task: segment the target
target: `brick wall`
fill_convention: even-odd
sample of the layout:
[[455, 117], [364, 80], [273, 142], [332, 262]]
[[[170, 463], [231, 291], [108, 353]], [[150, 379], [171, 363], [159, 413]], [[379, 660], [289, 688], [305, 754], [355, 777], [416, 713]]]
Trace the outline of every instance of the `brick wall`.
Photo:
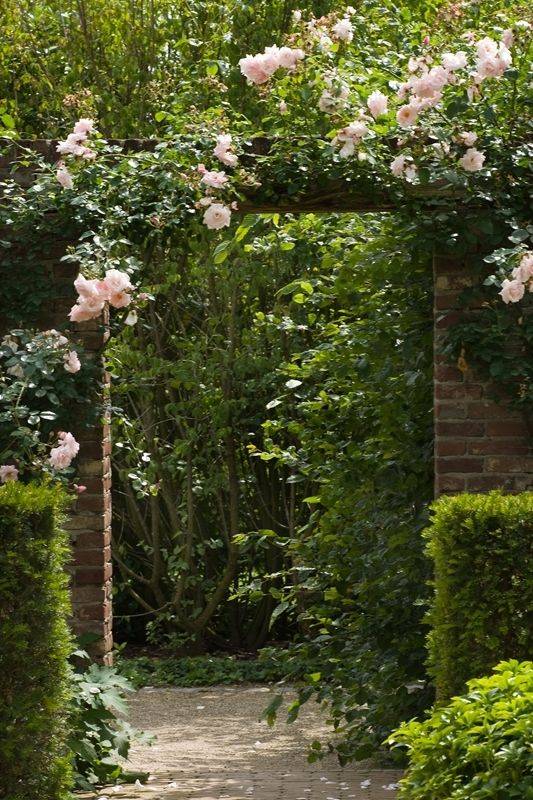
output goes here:
[[468, 264], [462, 261], [436, 256], [434, 260], [435, 300], [435, 378], [434, 382], [435, 446], [435, 495], [465, 491], [482, 492], [497, 488], [514, 492], [533, 488], [533, 416], [528, 420], [522, 413], [512, 410], [502, 402], [495, 402], [493, 387], [479, 380], [471, 369], [462, 370], [450, 364], [442, 349], [445, 330], [458, 318], [457, 299], [462, 290], [480, 279], [468, 272]]

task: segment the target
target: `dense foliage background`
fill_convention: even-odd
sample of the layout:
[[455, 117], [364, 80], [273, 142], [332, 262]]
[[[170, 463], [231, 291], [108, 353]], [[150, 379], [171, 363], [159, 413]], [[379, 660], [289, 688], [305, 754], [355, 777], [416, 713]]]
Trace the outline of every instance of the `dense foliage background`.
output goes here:
[[[140, 309], [136, 329], [116, 327], [108, 355], [114, 383], [116, 605], [119, 637], [177, 654], [216, 649], [255, 650], [273, 640], [288, 646], [265, 655], [289, 673], [304, 672], [307, 681], [291, 714], [309, 697], [328, 701], [334, 726], [344, 734], [336, 746], [342, 759], [367, 756], [400, 721], [418, 713], [431, 700], [425, 674], [422, 619], [427, 592], [421, 533], [432, 493], [431, 436], [430, 241], [437, 241], [446, 225], [380, 216], [257, 216], [244, 218], [233, 239], [217, 246], [197, 231], [178, 247], [174, 235], [193, 206], [193, 189], [182, 203], [176, 170], [181, 155], [190, 167], [191, 144], [176, 145], [174, 162], [127, 159], [120, 167], [88, 166], [84, 199], [76, 205], [50, 194], [24, 201], [40, 215], [48, 203], [88, 228], [99, 217], [103, 235], [85, 244], [85, 262], [125, 264], [130, 240], [112, 239], [126, 215], [137, 255], [126, 266], [140, 269], [152, 297]], [[0, 49], [0, 117], [6, 136], [52, 137], [65, 134], [65, 120], [93, 115], [107, 137], [192, 133], [206, 141], [226, 125], [260, 134], [267, 104], [265, 97], [244, 84], [236, 65], [241, 56], [281, 40], [295, 7], [318, 14], [338, 9], [330, 2], [168, 2], [164, 0], [103, 3], [99, 0], [20, 2], [5, 0], [0, 13], [5, 38]], [[459, 33], [463, 11], [453, 3], [375, 3], [364, 6], [374, 35], [361, 43], [362, 60], [388, 71], [390, 48], [401, 51], [408, 37]], [[291, 159], [278, 159], [275, 178], [297, 192], [319, 158], [333, 173], [342, 171], [324, 143], [330, 120], [321, 116], [301, 88], [298, 135], [306, 135], [310, 117], [316, 122], [317, 141]], [[479, 3], [474, 10], [481, 22], [498, 14], [498, 4]], [[354, 159], [352, 178], [365, 169]], [[492, 229], [475, 235], [490, 239]]]

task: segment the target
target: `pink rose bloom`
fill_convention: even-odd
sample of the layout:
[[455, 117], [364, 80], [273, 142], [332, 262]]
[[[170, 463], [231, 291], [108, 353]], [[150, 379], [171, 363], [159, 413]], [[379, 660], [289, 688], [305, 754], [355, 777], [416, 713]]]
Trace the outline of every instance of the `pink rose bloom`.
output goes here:
[[305, 57], [304, 51], [300, 49], [294, 49], [287, 47], [283, 47], [279, 49], [278, 59], [279, 57], [279, 66], [291, 70], [295, 69], [299, 61]]
[[100, 287], [101, 282], [96, 279], [87, 279], [80, 273], [74, 282], [74, 287], [78, 293], [79, 296], [85, 298], [99, 298], [102, 294], [101, 285]]
[[412, 127], [417, 121], [419, 110], [418, 104], [412, 102], [401, 107], [398, 111], [396, 117], [398, 123], [401, 127], [406, 128]]
[[498, 43], [489, 37], [485, 37], [478, 42], [477, 41], [476, 48], [479, 59], [487, 56], [496, 56], [498, 52]]
[[452, 71], [459, 69], [465, 68], [467, 65], [467, 57], [465, 51], [459, 51], [455, 53], [448, 52], [444, 54], [442, 60], [442, 65], [445, 70]]
[[237, 156], [231, 152], [232, 142], [232, 137], [228, 134], [222, 134], [217, 136], [217, 143], [212, 153], [223, 163], [231, 167], [235, 167], [238, 162]]
[[332, 29], [332, 32], [335, 37], [341, 41], [349, 43], [353, 40], [353, 27], [351, 22], [349, 18], [344, 18], [335, 24]]
[[69, 171], [65, 165], [60, 162], [56, 173], [56, 177], [61, 186], [66, 189], [72, 189], [74, 184], [72, 177]]
[[459, 163], [466, 171], [473, 172], [481, 170], [483, 166], [486, 157], [483, 153], [472, 147], [467, 149], [467, 150], [463, 157], [459, 159]]
[[367, 105], [372, 115], [375, 119], [387, 113], [388, 109], [388, 97], [381, 92], [376, 90], [367, 98]]
[[15, 466], [11, 465], [2, 465], [0, 468], [0, 482], [4, 483], [17, 481], [18, 479], [19, 470]]
[[390, 166], [391, 173], [395, 176], [398, 177], [402, 176], [406, 164], [406, 160], [404, 155], [398, 155], [392, 162]]
[[82, 150], [81, 157], [86, 160], [93, 160], [97, 157], [95, 156], [97, 155], [95, 151], [83, 145]]
[[404, 176], [407, 182], [413, 183], [417, 176], [417, 169], [416, 165], [408, 163], [404, 170]]
[[280, 66], [280, 49], [276, 44], [269, 47], [265, 47], [264, 53], [257, 57], [262, 59], [263, 68], [268, 72], [269, 76], [273, 74]]
[[118, 292], [110, 293], [108, 299], [110, 305], [115, 308], [120, 308], [127, 307], [131, 302], [131, 295], [123, 291]]
[[502, 288], [499, 293], [505, 303], [515, 303], [521, 300], [525, 293], [525, 285], [519, 280], [515, 279], [511, 281], [507, 279], [505, 279], [502, 284]]
[[73, 484], [73, 487], [75, 491], [78, 495], [84, 493], [87, 489], [88, 488], [84, 485]]
[[477, 140], [477, 134], [474, 132], [465, 131], [458, 134], [458, 141], [468, 147], [472, 147]]
[[518, 267], [514, 268], [512, 274], [515, 279], [520, 281], [525, 284], [533, 280], [533, 253], [529, 252], [524, 254]]
[[79, 452], [79, 444], [71, 433], [60, 432], [58, 435], [58, 445], [54, 448], [52, 448], [50, 453], [49, 462], [54, 469], [60, 470], [69, 467], [72, 461]]
[[79, 371], [81, 367], [80, 361], [76, 351], [69, 351], [64, 358], [64, 368], [67, 372], [71, 373], [75, 373]]
[[109, 292], [109, 294], [131, 291], [133, 288], [127, 273], [123, 271], [115, 269], [107, 270], [106, 272], [104, 281], [101, 283], [105, 284], [105, 290], [103, 286], [102, 290]]
[[205, 171], [201, 180], [201, 183], [212, 188], [222, 188], [228, 181], [228, 176], [222, 171]]
[[82, 118], [75, 123], [73, 131], [77, 134], [81, 133], [87, 135], [88, 135], [94, 132], [94, 120], [86, 118]]
[[502, 34], [502, 41], [507, 48], [511, 48], [514, 43], [514, 32], [510, 29], [505, 29]]
[[226, 206], [220, 203], [212, 203], [206, 210], [203, 217], [204, 224], [210, 229], [220, 229], [230, 225], [231, 217], [231, 210]]
[[94, 311], [92, 307], [87, 306], [83, 303], [76, 303], [71, 309], [68, 316], [71, 321], [77, 323], [91, 320], [99, 314], [103, 307], [98, 311]]
[[338, 132], [332, 142], [333, 145], [341, 144], [343, 145], [339, 153], [342, 158], [346, 158], [354, 154], [355, 147], [369, 132], [367, 125], [363, 122], [357, 121], [350, 124]]
[[240, 59], [239, 64], [241, 72], [251, 84], [259, 85], [268, 81], [272, 73], [268, 72], [265, 67], [263, 59], [261, 55], [252, 56], [248, 55], [245, 57]]
[[439, 93], [442, 89], [449, 81], [450, 75], [448, 71], [441, 66], [435, 66], [419, 78], [411, 79], [411, 85], [413, 93], [419, 97], [424, 98], [430, 98]]
[[278, 107], [280, 114], [284, 115], [288, 113], [288, 108], [287, 103], [283, 100], [281, 100], [278, 106]]

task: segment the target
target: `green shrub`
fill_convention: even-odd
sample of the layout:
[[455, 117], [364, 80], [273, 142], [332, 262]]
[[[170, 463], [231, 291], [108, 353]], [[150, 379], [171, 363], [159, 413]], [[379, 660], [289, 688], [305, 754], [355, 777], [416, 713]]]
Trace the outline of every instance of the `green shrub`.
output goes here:
[[514, 658], [524, 660], [531, 656], [531, 633], [526, 618], [527, 608], [532, 606], [532, 589], [530, 553], [533, 529], [533, 492], [507, 496], [495, 492], [488, 494], [442, 497], [433, 506], [433, 521], [424, 534], [428, 542], [427, 552], [435, 563], [435, 592], [428, 618], [432, 628], [428, 638], [430, 672], [436, 683], [437, 699], [443, 701], [463, 691], [468, 679], [487, 674], [502, 659]]
[[60, 490], [10, 482], [0, 489], [0, 797], [9, 800], [60, 800], [67, 797], [71, 781], [70, 759], [65, 742], [67, 734], [66, 717], [69, 698], [68, 658], [71, 642], [66, 620], [69, 609], [67, 578], [64, 567], [69, 555], [66, 536], [60, 526], [65, 497]]
[[72, 753], [74, 772], [74, 784], [77, 789], [93, 790], [96, 786], [118, 782], [128, 783], [147, 778], [148, 774], [128, 772], [120, 762], [121, 759], [127, 759], [132, 742], [146, 740], [144, 736], [134, 729], [122, 718], [127, 710], [125, 699], [126, 693], [133, 690], [131, 684], [113, 668], [88, 662], [89, 656], [83, 650], [74, 652], [78, 667], [72, 672], [73, 688], [71, 704], [69, 747]]
[[406, 775], [400, 783], [400, 800], [518, 800], [529, 800], [533, 798], [531, 741], [533, 741], [533, 662], [508, 661], [498, 665], [492, 676], [468, 681], [468, 693], [464, 696], [455, 697], [447, 707], [437, 707], [427, 721], [405, 723], [387, 741], [394, 747], [408, 747], [410, 764]]

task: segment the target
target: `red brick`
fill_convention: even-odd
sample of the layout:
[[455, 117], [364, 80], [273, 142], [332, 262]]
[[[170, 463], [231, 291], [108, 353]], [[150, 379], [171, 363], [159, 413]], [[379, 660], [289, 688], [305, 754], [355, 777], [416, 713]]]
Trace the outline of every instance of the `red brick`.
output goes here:
[[436, 432], [437, 436], [459, 437], [481, 437], [484, 433], [484, 424], [481, 422], [470, 422], [472, 421], [455, 422], [439, 421], [437, 418], [436, 427]]
[[463, 374], [458, 368], [447, 365], [437, 365], [435, 368], [435, 378], [439, 381], [443, 381], [462, 382], [464, 378]]
[[531, 441], [532, 436], [529, 433], [525, 421], [517, 419], [517, 420], [488, 421], [486, 424], [486, 433], [488, 437], [522, 437], [526, 441]]
[[482, 384], [478, 384], [467, 382], [465, 385], [465, 397], [469, 399], [476, 400], [482, 398], [484, 393], [484, 388]]
[[466, 490], [474, 492], [484, 492], [496, 489], [501, 489], [507, 491], [514, 491], [514, 481], [512, 477], [508, 475], [481, 475], [479, 476], [468, 476], [466, 483]]
[[459, 420], [463, 419], [467, 416], [465, 404], [440, 402], [435, 405], [435, 415], [438, 420]]
[[437, 474], [443, 475], [453, 473], [475, 473], [482, 472], [483, 468], [483, 459], [479, 458], [437, 458], [436, 465]]
[[78, 534], [75, 540], [75, 548], [79, 548], [80, 550], [98, 548], [103, 548], [111, 544], [109, 531], [105, 529], [99, 531], [83, 531]]
[[482, 402], [478, 403], [468, 403], [468, 417], [472, 419], [483, 419], [487, 420], [504, 419], [504, 420], [509, 418], [510, 413], [509, 409], [504, 406], [489, 402]]
[[521, 439], [495, 439], [487, 438], [482, 441], [468, 443], [468, 452], [472, 455], [509, 455], [518, 456], [527, 455], [530, 449], [526, 443]]
[[443, 314], [438, 314], [436, 321], [436, 327], [441, 330], [443, 329], [445, 330], [456, 324], [461, 319], [461, 313], [457, 311], [450, 311], [449, 313]]
[[95, 566], [104, 565], [111, 559], [110, 546], [105, 547], [100, 547], [93, 549], [86, 550], [76, 547], [74, 550], [74, 562], [77, 567], [90, 567]]
[[437, 474], [435, 482], [435, 493], [437, 496], [443, 493], [450, 493], [461, 492], [465, 490], [466, 482], [465, 478], [460, 476], [453, 476], [445, 475], [445, 476]]
[[100, 620], [104, 621], [110, 618], [111, 610], [111, 606], [109, 602], [102, 603], [89, 605], [84, 605], [76, 610], [76, 617], [80, 620]]
[[464, 455], [466, 452], [466, 441], [441, 440], [437, 440], [435, 446], [436, 456], [455, 456]]
[[89, 567], [85, 568], [80, 566], [76, 568], [74, 578], [75, 584], [80, 586], [93, 585], [102, 585], [112, 576], [112, 566], [109, 562], [99, 567]]
[[435, 398], [439, 400], [451, 400], [464, 398], [466, 387], [464, 383], [437, 383], [435, 386]]
[[501, 457], [489, 458], [486, 459], [486, 471], [490, 472], [507, 473], [523, 473], [521, 474], [533, 473], [533, 459], [529, 459], [518, 456], [499, 456]]

